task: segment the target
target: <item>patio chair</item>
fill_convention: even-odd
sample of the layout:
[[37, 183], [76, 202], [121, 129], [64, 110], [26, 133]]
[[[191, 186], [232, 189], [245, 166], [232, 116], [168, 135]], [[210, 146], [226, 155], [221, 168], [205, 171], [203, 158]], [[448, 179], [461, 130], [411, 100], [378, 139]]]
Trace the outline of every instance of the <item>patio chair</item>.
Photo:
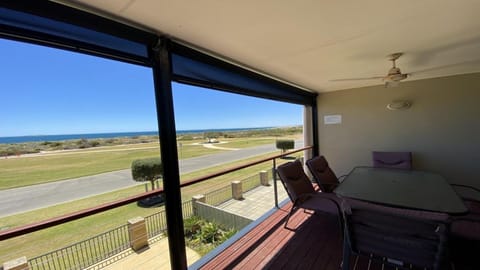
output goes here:
[[480, 189], [468, 185], [460, 184], [451, 184], [463, 200], [469, 211], [466, 215], [456, 216], [452, 217], [451, 232], [452, 257], [458, 267], [463, 267], [467, 269], [480, 269], [480, 261], [478, 261], [478, 251], [480, 248]]
[[403, 169], [408, 170], [412, 170], [412, 152], [391, 152], [373, 151], [372, 153], [373, 167], [382, 168]]
[[276, 170], [283, 185], [286, 190], [289, 197], [293, 204], [289, 213], [286, 218], [284, 228], [290, 229], [286, 226], [290, 218], [298, 209], [303, 208], [305, 212], [309, 210], [317, 211], [338, 216], [340, 218], [340, 211], [338, 197], [332, 193], [328, 193], [316, 192], [310, 180], [304, 171], [300, 161], [297, 160], [293, 162], [288, 162], [277, 167]]
[[[329, 193], [333, 191], [339, 184], [339, 179], [331, 169], [327, 161], [324, 156], [319, 156], [309, 159], [306, 163], [307, 167], [313, 176], [321, 191]], [[345, 177], [341, 176], [340, 178]]]
[[[459, 184], [450, 184], [456, 190], [458, 195], [462, 198], [469, 211], [470, 216], [471, 215], [477, 215], [480, 219], [480, 189], [477, 188], [469, 185]], [[468, 192], [469, 193], [465, 193], [460, 190], [463, 190]], [[472, 195], [472, 194], [477, 194], [473, 196]]]
[[448, 265], [447, 241], [449, 217], [445, 214], [389, 207], [352, 200], [341, 203], [344, 222], [344, 245], [342, 270], [350, 270], [350, 255], [364, 256], [370, 260], [375, 261], [401, 269], [405, 268], [424, 269], [442, 269]]

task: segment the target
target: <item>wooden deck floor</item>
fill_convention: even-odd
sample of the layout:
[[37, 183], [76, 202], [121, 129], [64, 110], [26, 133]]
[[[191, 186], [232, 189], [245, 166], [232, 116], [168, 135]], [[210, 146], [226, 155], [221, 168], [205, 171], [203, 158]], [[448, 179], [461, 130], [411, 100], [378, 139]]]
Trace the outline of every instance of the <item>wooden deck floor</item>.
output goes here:
[[[319, 214], [309, 214], [299, 211], [289, 220], [289, 230], [284, 228], [284, 219], [292, 204], [288, 204], [260, 224], [199, 269], [205, 270], [216, 269], [299, 269], [306, 270], [311, 269], [334, 270], [340, 269], [342, 258], [342, 243], [337, 217]], [[396, 268], [362, 258], [353, 257], [350, 264], [352, 269], [367, 269], [371, 270], [382, 269], [386, 270]], [[456, 270], [471, 269], [480, 269], [473, 267], [466, 267], [456, 264], [451, 268]]]

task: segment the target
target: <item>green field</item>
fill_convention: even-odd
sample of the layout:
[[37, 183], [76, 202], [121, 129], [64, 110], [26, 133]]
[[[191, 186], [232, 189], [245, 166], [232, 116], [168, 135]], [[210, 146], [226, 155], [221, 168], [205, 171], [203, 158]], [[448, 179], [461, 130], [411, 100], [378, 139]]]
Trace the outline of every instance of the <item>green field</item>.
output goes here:
[[[0, 159], [0, 186], [4, 189], [13, 186], [19, 186], [35, 184], [123, 169], [130, 168], [131, 161], [138, 158], [156, 156], [160, 153], [158, 144], [152, 143], [102, 147], [56, 153], [51, 155]], [[0, 245], [0, 262], [20, 256], [26, 256], [30, 258], [83, 240], [124, 224], [128, 219], [138, 216], [147, 216], [156, 213], [163, 208], [142, 208], [133, 203], [128, 205], [85, 218], [19, 237], [3, 241]], [[117, 200], [144, 192], [144, 185], [137, 186], [58, 205], [11, 216], [0, 219], [0, 230], [11, 228], [39, 221], [95, 206], [100, 204]], [[272, 166], [271, 161], [244, 169], [194, 185], [182, 189], [182, 200], [189, 200], [193, 195], [201, 194], [218, 189], [227, 185], [234, 180], [244, 179], [263, 170], [269, 170]], [[224, 139], [229, 142], [217, 145], [223, 147], [238, 148], [251, 147], [264, 144], [274, 143], [275, 138], [240, 138], [236, 139]], [[182, 182], [251, 161], [273, 155], [269, 154], [224, 165], [213, 167], [180, 176]], [[215, 153], [223, 150], [205, 148], [200, 145], [192, 145], [195, 141], [183, 142], [180, 151], [183, 158], [191, 157]]]
[[[42, 254], [83, 240], [127, 223], [128, 219], [138, 216], [147, 216], [156, 213], [164, 207], [150, 208], [137, 207], [136, 202], [128, 205], [85, 218], [19, 237], [3, 241], [0, 245], [0, 262], [14, 258], [20, 253], [28, 258]], [[144, 186], [138, 186], [116, 191], [50, 207], [7, 217], [0, 219], [1, 229], [7, 229], [50, 218], [120, 199], [144, 192]], [[268, 170], [272, 168], [272, 162], [267, 162], [244, 169], [197, 184], [182, 189], [182, 199], [189, 200], [193, 195], [202, 194], [229, 185], [231, 181], [247, 178], [252, 175], [256, 175], [260, 170]], [[235, 162], [184, 175], [182, 175], [182, 181], [186, 181], [191, 179], [240, 164]], [[241, 161], [240, 163], [245, 163], [273, 155], [269, 154]]]
[[[154, 157], [160, 155], [159, 143], [147, 143], [145, 144], [125, 145], [56, 152], [51, 154], [36, 155], [20, 157], [0, 158], [0, 190], [49, 182], [91, 175], [118, 170], [129, 169], [133, 160], [141, 158]], [[206, 148], [199, 144], [193, 144], [198, 141], [183, 142], [179, 152], [179, 158], [183, 159], [226, 151], [217, 149]], [[270, 143], [274, 143], [275, 138], [254, 138], [250, 139], [242, 138], [240, 139], [232, 139], [226, 140], [228, 143], [217, 145], [222, 147], [239, 148], [251, 147]]]

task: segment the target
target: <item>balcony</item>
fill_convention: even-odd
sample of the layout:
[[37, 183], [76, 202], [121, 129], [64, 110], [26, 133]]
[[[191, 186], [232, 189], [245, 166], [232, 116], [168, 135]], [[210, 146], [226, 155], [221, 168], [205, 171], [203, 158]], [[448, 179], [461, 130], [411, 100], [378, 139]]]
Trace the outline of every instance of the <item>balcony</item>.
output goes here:
[[[304, 126], [306, 144], [312, 145], [313, 155], [326, 155], [338, 175], [348, 173], [353, 167], [371, 165], [371, 151], [414, 151], [414, 168], [439, 173], [451, 183], [465, 184], [479, 187], [478, 170], [480, 129], [478, 124], [480, 75], [475, 51], [479, 40], [473, 29], [478, 29], [478, 20], [474, 11], [479, 9], [477, 3], [447, 4], [427, 3], [397, 6], [376, 1], [371, 5], [359, 5], [350, 10], [339, 4], [332, 4], [323, 9], [315, 3], [299, 7], [290, 3], [279, 5], [281, 13], [269, 15], [272, 10], [268, 4], [251, 6], [242, 2], [229, 11], [222, 5], [197, 7], [199, 12], [184, 13], [184, 6], [177, 6], [174, 11], [148, 1], [125, 5], [120, 2], [111, 5], [93, 1], [61, 1], [28, 3], [9, 1], [1, 4], [0, 37], [23, 41], [115, 60], [150, 68], [154, 82], [156, 110], [161, 133], [162, 156], [170, 186], [165, 188], [169, 213], [167, 218], [171, 269], [187, 269], [182, 227], [181, 188], [218, 176], [218, 172], [184, 183], [180, 182], [171, 85], [175, 82], [302, 105], [305, 109]], [[297, 229], [289, 232], [281, 227], [288, 208], [288, 204], [243, 231], [241, 235], [218, 248], [205, 259], [191, 267], [208, 269], [252, 267], [277, 268], [302, 265], [307, 269], [322, 266], [326, 269], [338, 269], [341, 244], [337, 237], [340, 233], [334, 222], [323, 216], [297, 213], [292, 220]], [[59, 224], [74, 222], [95, 214], [105, 214], [109, 211], [164, 192], [157, 190], [26, 226], [1, 233], [2, 240], [18, 236], [22, 237]], [[411, 72], [424, 70], [426, 75], [401, 74], [401, 84], [395, 88], [385, 88], [382, 81], [369, 81], [370, 76], [383, 74], [382, 59], [393, 47], [406, 52], [402, 60]], [[471, 255], [473, 245], [466, 243], [451, 243], [453, 253]], [[257, 10], [254, 21], [265, 27], [250, 27], [240, 10]], [[233, 29], [213, 20], [205, 20], [205, 14], [231, 22]], [[355, 262], [358, 267], [375, 269], [381, 266], [360, 260]], [[463, 260], [453, 262], [456, 269], [476, 269], [462, 266]], [[410, 106], [396, 106], [406, 101]], [[295, 15], [288, 11], [301, 9]], [[242, 169], [234, 167], [226, 173]], [[146, 268], [148, 261], [139, 261]], [[333, 82], [344, 78], [344, 83]], [[387, 81], [395, 77], [385, 76]]]

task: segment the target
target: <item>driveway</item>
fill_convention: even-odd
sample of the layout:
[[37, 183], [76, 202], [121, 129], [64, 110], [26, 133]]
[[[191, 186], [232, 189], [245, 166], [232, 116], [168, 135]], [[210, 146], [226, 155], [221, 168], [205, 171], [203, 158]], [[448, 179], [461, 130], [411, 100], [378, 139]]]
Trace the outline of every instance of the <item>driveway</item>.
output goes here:
[[[5, 190], [0, 190], [0, 218], [6, 216], [46, 207], [57, 204], [80, 199], [140, 184], [132, 179], [130, 169], [126, 169], [117, 171], [55, 182]], [[180, 160], [179, 163], [181, 174], [192, 172], [209, 167], [244, 159], [271, 152], [278, 151], [273, 144], [219, 153], [215, 154]], [[297, 148], [303, 147], [303, 141], [296, 141], [295, 144]]]

